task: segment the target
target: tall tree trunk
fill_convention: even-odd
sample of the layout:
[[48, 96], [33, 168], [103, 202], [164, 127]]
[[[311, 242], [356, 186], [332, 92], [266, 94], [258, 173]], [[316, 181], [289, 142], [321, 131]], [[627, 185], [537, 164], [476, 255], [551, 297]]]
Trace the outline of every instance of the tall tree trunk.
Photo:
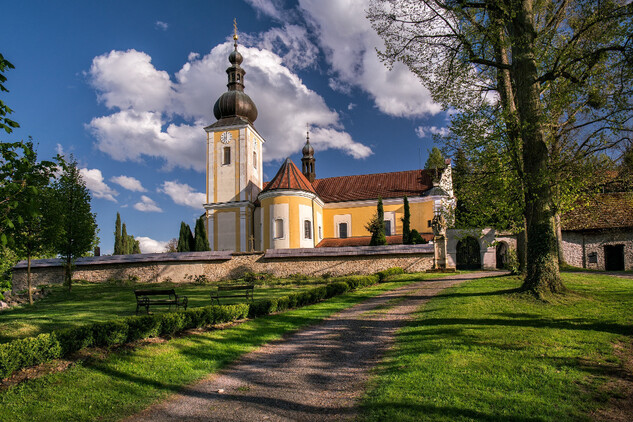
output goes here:
[[520, 128], [523, 145], [523, 162], [525, 174], [525, 214], [527, 226], [527, 273], [523, 286], [538, 296], [553, 292], [561, 292], [564, 288], [559, 276], [558, 253], [554, 223], [553, 200], [548, 171], [548, 151], [542, 126], [542, 112], [534, 43], [536, 35], [533, 11], [533, 0], [514, 1], [514, 14], [511, 21], [514, 81], [516, 85], [516, 102], [521, 124]]
[[71, 292], [72, 282], [72, 262], [70, 257], [68, 257], [66, 263], [65, 278], [66, 278], [65, 282], [67, 283], [69, 293]]
[[563, 245], [562, 230], [560, 213], [558, 211], [555, 215], [555, 224], [557, 243], [558, 260], [559, 266], [563, 266], [567, 265], [564, 255]]
[[29, 305], [33, 305], [32, 287], [31, 270], [31, 258], [30, 254], [27, 254], [27, 283], [28, 293]]

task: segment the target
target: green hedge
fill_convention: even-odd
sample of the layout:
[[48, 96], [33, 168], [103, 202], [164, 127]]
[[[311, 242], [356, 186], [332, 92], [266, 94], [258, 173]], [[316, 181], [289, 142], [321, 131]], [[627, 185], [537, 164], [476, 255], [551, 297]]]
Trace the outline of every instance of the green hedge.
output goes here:
[[17, 370], [66, 356], [81, 349], [88, 347], [108, 347], [156, 336], [170, 336], [191, 328], [197, 328], [209, 325], [243, 319], [248, 315], [249, 304], [238, 304], [236, 305], [214, 305], [206, 307], [171, 313], [128, 317], [117, 320], [95, 323], [29, 338], [15, 340], [9, 343], [0, 344], [0, 379], [7, 377]]
[[94, 323], [74, 328], [62, 330], [29, 338], [15, 340], [9, 343], [0, 344], [0, 379], [7, 377], [17, 370], [66, 356], [87, 347], [109, 347], [147, 338], [161, 336], [172, 336], [187, 329], [196, 328], [242, 319], [248, 316], [252, 318], [311, 304], [360, 288], [375, 284], [381, 279], [379, 274], [365, 276], [350, 276], [333, 278], [329, 284], [277, 298], [259, 300], [250, 304], [216, 305], [163, 314], [135, 316], [104, 322]]
[[379, 278], [379, 282], [383, 282], [386, 281], [389, 276], [394, 275], [404, 274], [406, 272], [400, 267], [393, 267], [376, 273]]

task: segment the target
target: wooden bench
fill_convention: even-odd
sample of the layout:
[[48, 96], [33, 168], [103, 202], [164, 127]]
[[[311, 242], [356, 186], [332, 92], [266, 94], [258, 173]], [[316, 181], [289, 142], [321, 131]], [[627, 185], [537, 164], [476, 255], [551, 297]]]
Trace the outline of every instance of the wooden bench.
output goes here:
[[[216, 291], [211, 292], [211, 302], [216, 301], [219, 306], [220, 304], [220, 298], [230, 298], [237, 297], [244, 298], [248, 301], [253, 301], [254, 291], [254, 284], [249, 284], [247, 285], [223, 285], [218, 286]], [[222, 293], [224, 292], [229, 292], [229, 294]], [[238, 292], [240, 293], [233, 293]]]
[[179, 296], [176, 294], [174, 289], [154, 289], [150, 290], [134, 290], [137, 302], [136, 315], [141, 307], [145, 307], [147, 313], [149, 314], [149, 307], [159, 305], [168, 305], [171, 311], [171, 306], [173, 305], [177, 308], [182, 307], [186, 310], [187, 309], [188, 299], [186, 296]]

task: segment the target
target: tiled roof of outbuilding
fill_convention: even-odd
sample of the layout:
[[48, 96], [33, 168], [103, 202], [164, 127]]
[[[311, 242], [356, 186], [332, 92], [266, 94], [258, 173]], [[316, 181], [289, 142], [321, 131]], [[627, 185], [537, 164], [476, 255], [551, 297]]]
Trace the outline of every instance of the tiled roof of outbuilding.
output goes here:
[[432, 187], [432, 173], [425, 170], [412, 170], [399, 172], [356, 175], [317, 179], [313, 183], [316, 192], [324, 202], [339, 202], [376, 199], [380, 197], [385, 198], [391, 198], [407, 196], [420, 196]]
[[633, 228], [633, 192], [622, 192], [618, 193], [608, 193], [598, 194], [591, 198], [585, 203], [580, 203], [571, 211], [564, 214], [561, 219], [562, 229], [571, 231], [590, 230], [597, 230], [615, 228]]
[[316, 193], [312, 185], [295, 165], [290, 158], [287, 158], [273, 179], [269, 182], [265, 183], [262, 192], [265, 192], [278, 189], [289, 190], [296, 190], [307, 191], [312, 193]]
[[[318, 248], [325, 247], [338, 247], [361, 246], [369, 246], [371, 236], [356, 236], [358, 237], [338, 238], [327, 238], [318, 243], [316, 247]], [[395, 235], [391, 236], [387, 236], [386, 239], [388, 245], [402, 244], [402, 235]], [[433, 239], [433, 234], [420, 234], [425, 240], [429, 241]]]

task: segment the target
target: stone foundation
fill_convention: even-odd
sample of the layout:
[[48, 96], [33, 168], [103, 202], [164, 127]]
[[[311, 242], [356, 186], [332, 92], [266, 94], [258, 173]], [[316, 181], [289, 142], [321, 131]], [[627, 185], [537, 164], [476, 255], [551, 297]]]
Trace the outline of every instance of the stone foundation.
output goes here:
[[[301, 248], [282, 255], [272, 253], [236, 253], [223, 259], [195, 259], [189, 253], [189, 259], [185, 261], [173, 260], [161, 263], [154, 255], [149, 262], [143, 262], [143, 255], [129, 255], [129, 263], [119, 256], [114, 263], [104, 263], [105, 259], [85, 258], [77, 265], [72, 279], [93, 282], [105, 282], [109, 280], [132, 280], [144, 283], [172, 282], [179, 283], [193, 282], [192, 277], [203, 275], [209, 280], [214, 281], [238, 278], [247, 272], [269, 273], [277, 277], [287, 277], [293, 274], [299, 274], [307, 276], [321, 276], [326, 273], [335, 276], [354, 274], [370, 274], [392, 267], [401, 267], [407, 272], [421, 272], [433, 267], [433, 248], [428, 245], [399, 245], [396, 246], [375, 247], [371, 250], [357, 250], [352, 254], [344, 255], [357, 248], [329, 248], [321, 254], [315, 249], [302, 253]], [[47, 262], [32, 261], [32, 278], [33, 286], [45, 284], [61, 284], [63, 280], [63, 269], [57, 260], [46, 260]], [[19, 291], [26, 289], [26, 267], [21, 262], [13, 270], [13, 291]]]

